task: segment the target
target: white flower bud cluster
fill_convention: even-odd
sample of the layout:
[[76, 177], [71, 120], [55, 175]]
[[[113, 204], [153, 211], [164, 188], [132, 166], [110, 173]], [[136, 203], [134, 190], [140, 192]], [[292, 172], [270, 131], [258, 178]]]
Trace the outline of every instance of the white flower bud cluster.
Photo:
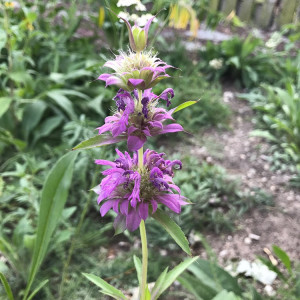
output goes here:
[[142, 4], [140, 0], [119, 0], [117, 4], [117, 7], [129, 7], [133, 5], [135, 5], [135, 10], [140, 11], [146, 11], [146, 9], [145, 5]]
[[222, 68], [223, 64], [223, 59], [219, 58], [221, 59], [214, 59], [210, 61], [209, 62], [209, 66], [217, 70]]

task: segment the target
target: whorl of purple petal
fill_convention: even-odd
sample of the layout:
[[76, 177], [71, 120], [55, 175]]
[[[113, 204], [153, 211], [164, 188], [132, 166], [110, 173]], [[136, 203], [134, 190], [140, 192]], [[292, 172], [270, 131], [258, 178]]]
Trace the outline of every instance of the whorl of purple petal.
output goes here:
[[[164, 153], [158, 153], [152, 150], [147, 149], [144, 154], [143, 158], [143, 162], [146, 173], [138, 173], [137, 168], [138, 162], [136, 153], [131, 157], [127, 152], [123, 153], [116, 149], [119, 158], [112, 162], [104, 160], [96, 160], [95, 163], [102, 165], [109, 166], [109, 168], [101, 173], [106, 176], [102, 181], [100, 185], [94, 189], [98, 196], [98, 202], [101, 206], [100, 211], [102, 217], [112, 208], [117, 214], [117, 217], [114, 223], [115, 228], [116, 227], [133, 231], [137, 229], [142, 219], [144, 220], [148, 217], [149, 212], [154, 213], [160, 203], [165, 205], [175, 212], [179, 213], [182, 205], [187, 204], [184, 197], [180, 195], [180, 190], [172, 181], [173, 174], [172, 169], [175, 165], [182, 166], [180, 161], [172, 161], [163, 159]], [[143, 193], [143, 187], [148, 188], [151, 183], [155, 192], [151, 195]], [[141, 181], [142, 176], [148, 176], [150, 177], [143, 177], [143, 185]], [[148, 178], [149, 184], [144, 179]], [[174, 191], [179, 193], [175, 195]]]
[[171, 100], [174, 96], [174, 92], [172, 88], [168, 88], [164, 90], [159, 96], [159, 98], [165, 100], [167, 103], [167, 107], [169, 107], [171, 103], [170, 98]]

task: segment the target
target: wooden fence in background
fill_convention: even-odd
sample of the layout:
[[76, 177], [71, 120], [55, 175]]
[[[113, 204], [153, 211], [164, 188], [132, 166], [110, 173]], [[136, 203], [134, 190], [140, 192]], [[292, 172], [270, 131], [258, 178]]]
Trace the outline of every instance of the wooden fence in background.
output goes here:
[[300, 9], [300, 0], [211, 0], [210, 3], [211, 9], [221, 11], [226, 15], [229, 15], [234, 10], [236, 14], [242, 21], [253, 23], [258, 27], [265, 29], [274, 28], [278, 28], [282, 25], [299, 21]]

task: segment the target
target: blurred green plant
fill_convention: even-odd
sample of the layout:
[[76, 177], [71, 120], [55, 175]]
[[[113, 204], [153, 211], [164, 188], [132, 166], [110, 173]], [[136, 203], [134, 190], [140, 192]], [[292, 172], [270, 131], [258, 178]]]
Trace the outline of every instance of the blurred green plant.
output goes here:
[[[239, 94], [240, 98], [248, 100], [253, 108], [257, 113], [255, 116], [257, 120], [256, 125], [259, 128], [255, 130], [250, 135], [262, 137], [281, 148], [286, 155], [278, 154], [277, 160], [289, 163], [294, 165], [293, 171], [300, 170], [300, 104], [299, 87], [295, 86], [290, 83], [286, 83], [286, 88], [284, 89], [267, 85], [262, 85], [262, 90], [254, 91], [247, 94]], [[300, 54], [298, 58], [300, 62]]]
[[282, 75], [282, 71], [276, 60], [278, 58], [266, 50], [260, 49], [263, 43], [261, 39], [249, 35], [245, 40], [238, 37], [226, 40], [219, 44], [215, 44], [211, 42], [207, 42], [205, 49], [199, 52], [200, 59], [199, 68], [210, 79], [216, 80], [223, 79], [229, 82], [231, 81], [235, 81], [243, 87], [249, 88], [257, 86], [260, 82], [273, 82], [279, 79]]

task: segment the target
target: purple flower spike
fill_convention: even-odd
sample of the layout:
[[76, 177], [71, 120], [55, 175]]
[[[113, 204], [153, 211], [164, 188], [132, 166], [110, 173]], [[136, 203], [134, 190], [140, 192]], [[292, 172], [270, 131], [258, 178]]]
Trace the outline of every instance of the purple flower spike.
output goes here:
[[174, 121], [170, 111], [169, 112], [163, 108], [156, 107], [159, 98], [167, 101], [168, 105], [169, 98], [174, 96], [174, 93], [172, 89], [167, 89], [158, 96], [152, 93], [151, 89], [145, 90], [142, 95], [141, 105], [138, 105], [137, 92], [135, 89], [132, 94], [122, 89], [120, 89], [114, 99], [116, 103], [118, 110], [113, 116], [105, 118], [105, 124], [97, 129], [99, 130], [99, 135], [109, 131], [114, 138], [121, 136], [127, 139], [127, 143], [129, 151], [136, 151], [142, 147], [147, 140], [148, 137], [155, 136], [160, 134], [183, 131], [183, 127], [179, 124], [175, 123], [167, 124], [163, 123], [168, 120]]
[[109, 168], [101, 173], [105, 176], [101, 183], [94, 190], [98, 195], [98, 202], [101, 206], [100, 211], [101, 216], [105, 216], [110, 209], [114, 210], [117, 214], [114, 225], [117, 232], [121, 232], [125, 230], [134, 231], [138, 228], [142, 219], [145, 220], [156, 211], [159, 204], [163, 204], [178, 214], [181, 210], [181, 206], [188, 204], [185, 197], [181, 196], [179, 187], [175, 185], [172, 179], [174, 175], [172, 168], [177, 164], [181, 165], [181, 161], [172, 161], [163, 159], [164, 153], [158, 153], [152, 150], [146, 150], [143, 157], [143, 170], [138, 170], [138, 159], [135, 153], [132, 158], [127, 152], [123, 153], [115, 149], [120, 157], [113, 162], [102, 160], [96, 160], [95, 163], [101, 165], [109, 166]]

